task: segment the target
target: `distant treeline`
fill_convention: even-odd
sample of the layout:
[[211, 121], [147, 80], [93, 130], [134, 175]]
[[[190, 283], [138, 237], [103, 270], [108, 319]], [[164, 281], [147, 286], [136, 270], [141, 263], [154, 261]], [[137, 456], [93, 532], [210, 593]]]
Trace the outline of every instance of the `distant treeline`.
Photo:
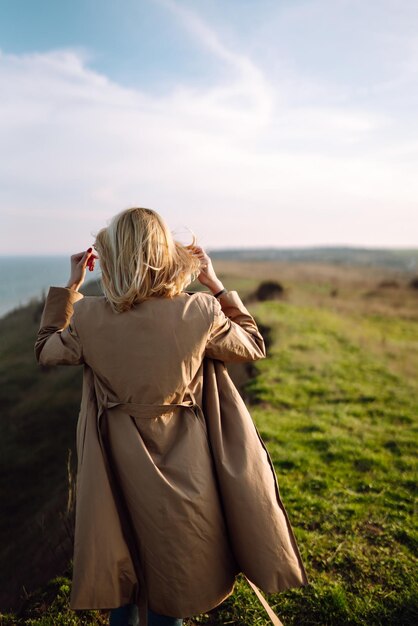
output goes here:
[[418, 249], [396, 249], [384, 248], [376, 249], [370, 248], [335, 246], [325, 247], [281, 248], [258, 248], [218, 249], [209, 251], [213, 259], [244, 260], [274, 260], [290, 262], [307, 262], [330, 263], [344, 265], [379, 266], [404, 271], [414, 272], [418, 270]]

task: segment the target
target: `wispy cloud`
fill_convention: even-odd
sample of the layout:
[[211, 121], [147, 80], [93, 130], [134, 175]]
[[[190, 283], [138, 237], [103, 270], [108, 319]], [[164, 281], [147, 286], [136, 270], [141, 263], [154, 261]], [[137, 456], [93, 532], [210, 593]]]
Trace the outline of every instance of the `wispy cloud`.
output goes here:
[[[219, 81], [202, 87], [182, 82], [168, 92], [156, 95], [145, 88], [126, 88], [90, 67], [88, 54], [78, 49], [53, 50], [44, 54], [0, 55], [0, 162], [0, 245], [3, 252], [19, 249], [35, 252], [77, 249], [115, 213], [124, 206], [139, 204], [160, 209], [174, 229], [188, 224], [200, 236], [203, 245], [294, 245], [332, 242], [382, 244], [412, 244], [418, 183], [413, 173], [417, 160], [418, 133], [394, 137], [398, 124], [390, 111], [369, 107], [366, 101], [316, 99], [314, 104], [303, 92], [304, 77], [294, 69], [283, 76], [273, 74], [240, 50], [226, 44], [218, 32], [193, 11], [172, 0], [158, 0], [191, 38], [219, 63]], [[288, 90], [299, 86], [302, 96], [297, 106]], [[408, 156], [408, 162], [398, 160], [401, 153]]]
[[171, 0], [158, 0], [158, 3], [170, 10], [180, 22], [181, 26], [189, 32], [199, 46], [203, 46], [206, 50], [233, 70], [233, 78], [226, 84], [220, 85], [207, 92], [212, 105], [227, 105], [231, 102], [234, 109], [239, 108], [240, 103], [246, 109], [248, 108], [266, 122], [272, 109], [273, 91], [260, 68], [246, 55], [229, 48], [222, 42], [216, 32], [195, 13], [184, 6]]

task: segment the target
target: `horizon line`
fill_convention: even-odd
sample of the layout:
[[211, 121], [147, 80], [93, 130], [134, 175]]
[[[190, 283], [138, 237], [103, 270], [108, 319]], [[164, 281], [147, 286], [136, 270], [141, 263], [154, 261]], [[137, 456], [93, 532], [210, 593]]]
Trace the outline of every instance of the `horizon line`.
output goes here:
[[[285, 246], [274, 246], [270, 245], [262, 246], [243, 246], [233, 247], [231, 246], [214, 248], [210, 247], [204, 248], [209, 252], [258, 251], [287, 250], [301, 250], [324, 249], [346, 249], [370, 251], [403, 251], [418, 252], [418, 245], [414, 246], [397, 246], [381, 245], [377, 246], [362, 244], [350, 244], [317, 244]], [[21, 257], [38, 257], [42, 258], [49, 257], [71, 257], [71, 253], [60, 253], [52, 252], [50, 253], [28, 252], [0, 253], [0, 258]]]

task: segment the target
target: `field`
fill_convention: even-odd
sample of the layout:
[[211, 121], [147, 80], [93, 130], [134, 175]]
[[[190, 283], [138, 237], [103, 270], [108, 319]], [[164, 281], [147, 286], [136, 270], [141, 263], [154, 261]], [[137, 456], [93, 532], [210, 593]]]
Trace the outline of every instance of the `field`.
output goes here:
[[[294, 529], [310, 580], [309, 587], [269, 596], [269, 600], [286, 626], [410, 625], [418, 623], [417, 582], [417, 536], [415, 502], [417, 471], [418, 359], [418, 290], [409, 288], [407, 275], [383, 269], [341, 267], [301, 263], [216, 261], [216, 267], [227, 288], [238, 290], [262, 328], [268, 344], [268, 358], [254, 364], [249, 377], [231, 369], [232, 376], [239, 376], [243, 394], [275, 466], [281, 494]], [[29, 597], [20, 619], [3, 616], [3, 623], [51, 626], [85, 624], [106, 624], [106, 616], [94, 611], [77, 616], [67, 608], [69, 572], [62, 571], [62, 576]], [[267, 626], [271, 623], [244, 580], [239, 579], [234, 594], [214, 612], [187, 621], [187, 625]], [[261, 302], [251, 296], [261, 280], [278, 280], [284, 288], [283, 298]], [[393, 286], [379, 286], [384, 281]]]

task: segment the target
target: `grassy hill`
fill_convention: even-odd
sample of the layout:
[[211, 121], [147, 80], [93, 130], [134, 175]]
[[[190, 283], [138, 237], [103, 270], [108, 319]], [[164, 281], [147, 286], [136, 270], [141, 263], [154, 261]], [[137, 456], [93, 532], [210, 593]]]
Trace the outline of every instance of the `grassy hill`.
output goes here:
[[[248, 299], [249, 308], [271, 335], [267, 359], [254, 364], [243, 392], [275, 464], [283, 499], [296, 533], [312, 584], [306, 588], [269, 597], [285, 625], [411, 625], [418, 622], [416, 575], [417, 565], [417, 538], [415, 513], [418, 391], [418, 292], [408, 288], [406, 276], [387, 270], [276, 262], [239, 262], [234, 260], [215, 263], [226, 285]], [[0, 320], [0, 401], [2, 409], [0, 425], [0, 492], [4, 513], [0, 528], [0, 559], [11, 567], [1, 569], [0, 602], [5, 611], [10, 600], [21, 611], [2, 618], [3, 624], [51, 625], [106, 624], [106, 614], [92, 610], [79, 615], [68, 610], [73, 505], [67, 488], [73, 484], [74, 458], [73, 443], [80, 396], [81, 368], [54, 368], [42, 373], [33, 358], [33, 343], [39, 323], [41, 305], [35, 303]], [[246, 626], [266, 626], [270, 623], [243, 580], [239, 580], [234, 594], [219, 609], [190, 621], [195, 624]], [[262, 279], [279, 279], [285, 289], [282, 300], [257, 302], [250, 295]]]
[[39, 326], [40, 306], [33, 304], [8, 315], [0, 321], [1, 344], [0, 349], [0, 402], [1, 410], [0, 433], [0, 496], [2, 504], [2, 513], [0, 525], [0, 560], [3, 565], [0, 571], [0, 603], [1, 608], [19, 605], [19, 596], [24, 598], [26, 590], [31, 591], [34, 581], [43, 582], [63, 568], [71, 555], [71, 517], [66, 515], [68, 495], [67, 462], [74, 470], [74, 430], [79, 409], [81, 377], [81, 368], [58, 368], [44, 372], [37, 365], [33, 351], [34, 338]]

